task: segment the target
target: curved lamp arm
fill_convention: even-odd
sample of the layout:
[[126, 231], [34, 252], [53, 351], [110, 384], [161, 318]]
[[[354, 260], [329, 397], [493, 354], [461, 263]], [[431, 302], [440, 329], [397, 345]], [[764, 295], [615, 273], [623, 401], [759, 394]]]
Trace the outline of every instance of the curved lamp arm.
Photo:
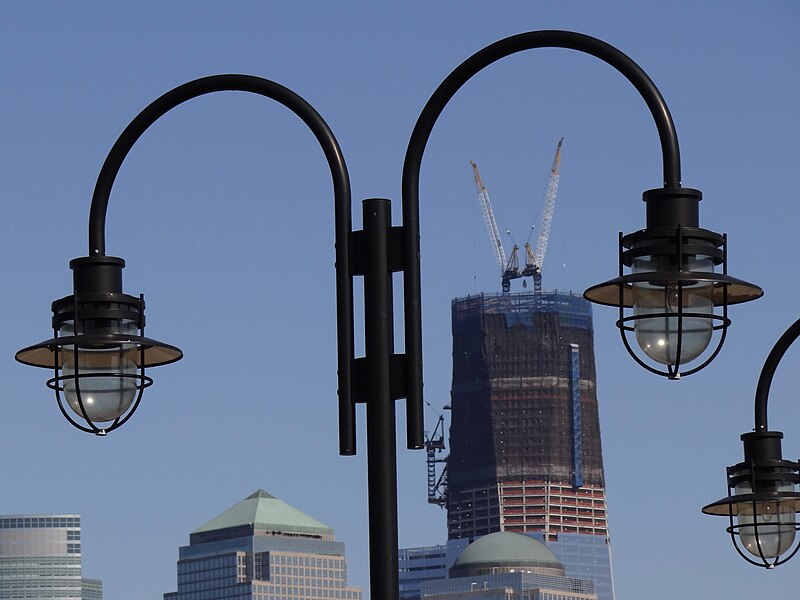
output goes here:
[[124, 130], [111, 149], [100, 171], [93, 194], [89, 219], [89, 256], [105, 256], [105, 226], [107, 209], [112, 186], [125, 158], [135, 143], [154, 122], [170, 110], [193, 98], [218, 91], [241, 91], [255, 93], [277, 101], [291, 110], [308, 126], [322, 148], [329, 166], [333, 182], [335, 210], [336, 286], [337, 308], [339, 413], [340, 419], [340, 453], [355, 454], [355, 435], [354, 428], [355, 408], [351, 398], [351, 364], [354, 354], [353, 329], [353, 295], [351, 273], [350, 235], [352, 230], [351, 217], [351, 191], [349, 177], [342, 151], [330, 128], [316, 110], [300, 96], [284, 86], [256, 76], [227, 74], [201, 78], [184, 84], [164, 94], [142, 110]]
[[[327, 124], [312, 106], [295, 92], [275, 82], [255, 76], [234, 74], [224, 74], [205, 77], [183, 84], [164, 94], [152, 102], [135, 117], [120, 135], [108, 154], [98, 176], [91, 203], [89, 222], [89, 256], [105, 255], [105, 225], [107, 208], [112, 186], [124, 160], [135, 143], [151, 125], [170, 110], [187, 101], [206, 94], [222, 91], [243, 91], [257, 94], [273, 99], [290, 109], [309, 127], [322, 148], [330, 168], [334, 185], [337, 234], [341, 225], [346, 228], [350, 222], [350, 182], [343, 155], [336, 139]], [[346, 245], [346, 235], [342, 238]]]
[[443, 109], [455, 94], [470, 78], [489, 65], [509, 55], [534, 48], [557, 47], [575, 50], [597, 57], [616, 69], [631, 82], [644, 99], [655, 121], [662, 147], [664, 180], [666, 188], [679, 188], [681, 184], [680, 156], [677, 136], [672, 118], [662, 95], [647, 74], [629, 57], [614, 47], [598, 39], [574, 32], [545, 30], [518, 34], [493, 43], [476, 53], [461, 64], [442, 82], [426, 104], [415, 125], [408, 146], [403, 167], [402, 184], [404, 239], [404, 286], [407, 359], [411, 377], [406, 379], [409, 393], [416, 386], [418, 395], [422, 394], [421, 373], [422, 350], [420, 338], [411, 333], [421, 331], [420, 279], [419, 262], [420, 247], [419, 236], [419, 184], [421, 161], [430, 134]]
[[800, 318], [783, 333], [770, 352], [762, 368], [757, 385], [754, 405], [755, 421], [755, 432], [763, 432], [768, 431], [767, 418], [767, 404], [770, 387], [777, 367], [788, 349], [800, 335]]

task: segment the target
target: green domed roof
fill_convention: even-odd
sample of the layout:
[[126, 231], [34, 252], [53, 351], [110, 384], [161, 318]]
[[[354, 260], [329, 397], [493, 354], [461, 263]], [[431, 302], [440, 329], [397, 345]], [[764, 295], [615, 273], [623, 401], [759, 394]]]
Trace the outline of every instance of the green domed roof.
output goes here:
[[548, 547], [534, 538], [526, 535], [512, 532], [497, 532], [481, 537], [471, 544], [459, 555], [452, 568], [458, 573], [480, 568], [497, 567], [523, 567], [563, 569], [563, 565]]

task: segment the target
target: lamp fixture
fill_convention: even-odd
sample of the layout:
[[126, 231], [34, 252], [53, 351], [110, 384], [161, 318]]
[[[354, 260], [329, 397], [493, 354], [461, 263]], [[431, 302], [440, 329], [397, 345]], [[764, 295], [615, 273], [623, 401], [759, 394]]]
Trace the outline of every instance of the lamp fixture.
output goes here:
[[800, 549], [800, 522], [797, 515], [800, 511], [800, 462], [783, 460], [781, 446], [782, 432], [769, 430], [767, 424], [767, 401], [774, 374], [781, 359], [790, 346], [800, 335], [800, 319], [783, 334], [769, 354], [762, 369], [757, 386], [755, 402], [755, 430], [741, 435], [744, 448], [744, 461], [727, 469], [728, 496], [706, 506], [702, 510], [705, 514], [727, 516], [729, 520], [728, 532], [736, 550], [748, 563], [767, 568], [773, 568], [790, 560]]
[[[637, 363], [649, 371], [674, 379], [697, 372], [711, 362], [721, 350], [730, 322], [727, 313], [727, 306], [756, 299], [764, 294], [759, 287], [727, 275], [726, 236], [699, 227], [699, 205], [702, 195], [699, 190], [669, 186], [669, 181], [665, 187], [644, 192], [643, 198], [647, 205], [647, 225], [645, 229], [619, 237], [619, 277], [590, 288], [583, 294], [586, 299], [596, 303], [618, 307], [619, 313], [617, 323], [624, 346]], [[645, 357], [640, 357], [629, 341], [631, 333]], [[707, 353], [715, 331], [720, 333], [713, 348]], [[684, 366], [699, 359], [701, 361], [683, 371]], [[714, 272], [720, 266], [722, 273]]]
[[15, 358], [24, 364], [54, 369], [54, 376], [46, 383], [55, 393], [58, 405], [65, 418], [79, 430], [103, 436], [124, 424], [138, 408], [144, 389], [152, 384], [152, 379], [145, 374], [145, 368], [172, 363], [182, 358], [181, 349], [144, 336], [144, 296], [135, 297], [122, 293], [122, 270], [125, 261], [117, 257], [99, 256], [75, 259], [69, 264], [73, 271], [74, 293], [52, 303], [54, 337], [41, 343], [19, 351]]

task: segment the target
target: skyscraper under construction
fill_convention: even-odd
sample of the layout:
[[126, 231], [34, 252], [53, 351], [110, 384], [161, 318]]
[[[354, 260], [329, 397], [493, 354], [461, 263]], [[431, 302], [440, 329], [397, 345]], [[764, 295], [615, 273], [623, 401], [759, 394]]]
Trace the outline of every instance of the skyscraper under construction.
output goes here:
[[545, 542], [564, 564], [569, 576], [593, 579], [600, 600], [613, 600], [613, 590], [596, 388], [591, 305], [577, 294], [536, 290], [532, 292], [484, 294], [455, 299], [452, 304], [453, 364], [450, 440], [450, 453], [447, 459], [447, 515], [449, 539], [476, 538], [498, 530], [530, 534]]
[[[542, 290], [542, 270], [559, 181], [562, 138], [558, 143], [550, 171], [536, 246], [524, 244], [524, 268], [519, 265], [519, 247], [515, 244], [507, 260], [489, 196], [476, 164], [471, 161], [479, 200], [501, 276], [503, 293], [475, 295], [452, 300], [453, 369], [451, 397], [450, 456], [437, 458], [445, 450], [444, 417], [440, 417], [434, 432], [427, 438], [428, 501], [447, 508], [448, 545], [403, 549], [400, 555], [401, 595], [408, 600], [421, 598], [422, 581], [441, 579], [465, 545], [487, 534], [504, 531], [526, 534], [543, 541], [564, 565], [568, 577], [592, 580], [599, 600], [614, 600], [596, 386], [591, 305], [578, 294]], [[533, 292], [511, 292], [511, 280], [532, 277]]]

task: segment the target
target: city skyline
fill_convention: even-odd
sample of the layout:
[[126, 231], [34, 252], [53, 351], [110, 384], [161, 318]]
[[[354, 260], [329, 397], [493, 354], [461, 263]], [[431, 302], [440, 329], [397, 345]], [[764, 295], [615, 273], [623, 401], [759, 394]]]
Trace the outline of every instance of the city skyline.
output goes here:
[[[109, 253], [126, 258], [125, 291], [146, 294], [148, 334], [184, 349], [184, 361], [151, 371], [154, 381], [132, 421], [103, 440], [76, 431], [60, 416], [44, 372], [13, 363], [16, 350], [50, 337], [50, 302], [71, 292], [70, 260], [86, 254], [86, 225], [90, 196], [101, 164], [120, 131], [152, 99], [188, 80], [215, 73], [240, 72], [266, 77], [296, 90], [320, 111], [341, 143], [353, 181], [355, 223], [360, 223], [360, 198], [390, 196], [398, 225], [401, 163], [414, 122], [432, 91], [455, 66], [485, 45], [521, 31], [548, 28], [577, 30], [612, 43], [637, 61], [659, 86], [673, 114], [682, 150], [685, 186], [702, 189], [702, 226], [728, 233], [731, 274], [765, 287], [765, 298], [729, 311], [733, 324], [721, 354], [706, 370], [677, 382], [657, 379], [633, 364], [620, 343], [614, 309], [594, 309], [600, 415], [617, 600], [672, 598], [677, 573], [684, 589], [713, 589], [718, 597], [785, 597], [795, 586], [798, 559], [771, 572], [746, 565], [732, 548], [721, 519], [701, 515], [700, 507], [725, 495], [725, 467], [741, 460], [740, 434], [751, 430], [753, 394], [761, 365], [780, 334], [796, 319], [798, 285], [785, 262], [800, 254], [794, 170], [797, 157], [800, 50], [800, 6], [779, 0], [768, 8], [749, 2], [633, 2], [595, 3], [406, 3], [385, 8], [368, 3], [144, 2], [129, 6], [85, 1], [0, 4], [2, 151], [0, 187], [7, 208], [0, 225], [6, 283], [1, 370], [5, 400], [1, 434], [6, 486], [2, 513], [47, 513], [68, 510], [83, 514], [84, 569], [103, 578], [105, 595], [120, 600], [158, 597], [174, 583], [175, 548], [209, 515], [261, 484], [280, 498], [305, 498], [304, 509], [335, 529], [347, 545], [350, 583], [368, 590], [367, 501], [363, 407], [358, 410], [359, 456], [337, 456], [332, 193], [323, 155], [301, 122], [275, 103], [241, 94], [218, 94], [177, 109], [143, 137], [124, 164], [109, 206]], [[450, 298], [501, 288], [475, 198], [470, 159], [486, 174], [501, 228], [524, 238], [539, 209], [555, 141], [568, 139], [543, 288], [578, 291], [617, 274], [617, 231], [631, 232], [645, 224], [641, 191], [661, 185], [658, 139], [647, 109], [626, 81], [597, 60], [564, 50], [536, 50], [495, 64], [460, 91], [438, 122], [423, 160], [421, 190], [423, 330], [426, 399], [439, 411], [450, 392]], [[445, 543], [444, 512], [426, 502], [425, 452], [398, 451], [401, 547]], [[770, 425], [785, 432], [784, 455], [800, 455], [800, 414], [791, 377], [797, 349], [789, 352], [772, 385]]]

